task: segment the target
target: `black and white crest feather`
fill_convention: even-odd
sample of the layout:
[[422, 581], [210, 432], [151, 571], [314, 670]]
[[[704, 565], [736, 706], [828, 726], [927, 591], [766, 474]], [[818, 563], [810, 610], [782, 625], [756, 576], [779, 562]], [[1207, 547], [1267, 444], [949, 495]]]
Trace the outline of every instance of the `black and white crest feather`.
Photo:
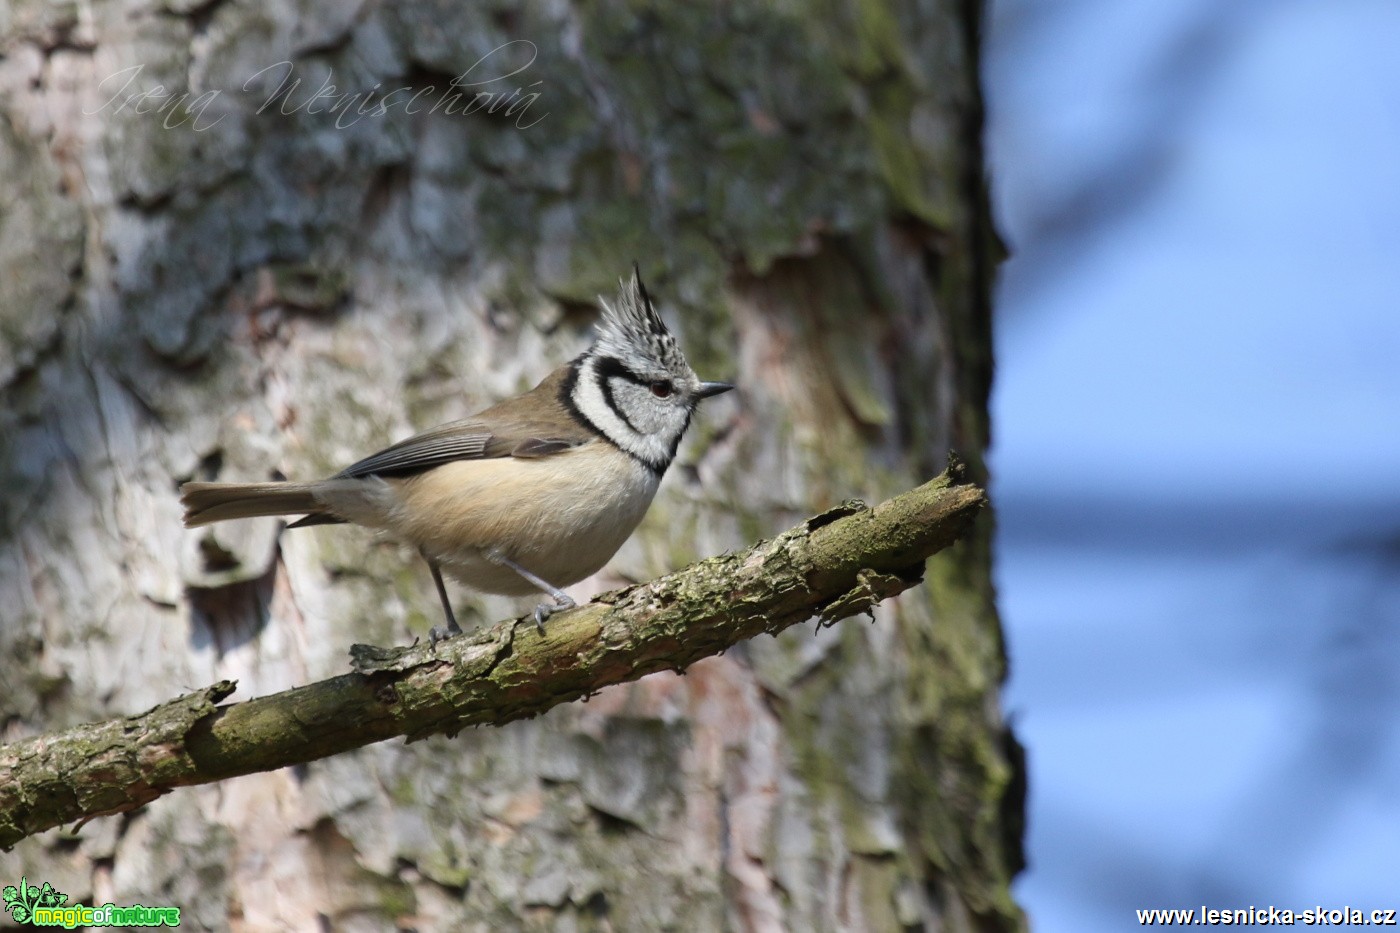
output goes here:
[[656, 311], [638, 273], [634, 272], [630, 280], [622, 280], [616, 302], [611, 303], [600, 297], [603, 313], [599, 326], [599, 337], [595, 350], [598, 354], [626, 361], [634, 359], [640, 354], [648, 358], [663, 369], [685, 372], [688, 367], [673, 337]]

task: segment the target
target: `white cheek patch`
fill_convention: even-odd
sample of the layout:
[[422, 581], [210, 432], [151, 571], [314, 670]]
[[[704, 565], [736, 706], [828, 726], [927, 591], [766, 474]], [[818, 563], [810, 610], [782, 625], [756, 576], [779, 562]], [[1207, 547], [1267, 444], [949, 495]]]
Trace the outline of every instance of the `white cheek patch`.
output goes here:
[[572, 399], [581, 414], [609, 440], [625, 451], [657, 470], [664, 470], [671, 460], [672, 438], [641, 433], [630, 426], [609, 401], [599, 384], [593, 360], [589, 360], [581, 367], [572, 392]]
[[610, 378], [607, 384], [616, 413], [635, 430], [649, 439], [654, 440], [668, 451], [667, 460], [671, 457], [677, 439], [684, 433], [689, 421], [689, 410], [678, 403], [674, 396], [663, 399], [655, 396], [649, 388], [623, 378]]

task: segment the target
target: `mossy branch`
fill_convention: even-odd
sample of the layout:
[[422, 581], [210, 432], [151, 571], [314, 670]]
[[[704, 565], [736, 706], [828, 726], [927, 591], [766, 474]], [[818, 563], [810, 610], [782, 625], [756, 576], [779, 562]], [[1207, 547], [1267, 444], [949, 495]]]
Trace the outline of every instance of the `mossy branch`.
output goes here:
[[528, 618], [503, 622], [483, 631], [430, 645], [385, 650], [356, 644], [351, 651], [354, 672], [246, 702], [217, 705], [234, 691], [234, 683], [224, 681], [131, 717], [92, 724], [0, 747], [0, 848], [64, 823], [131, 810], [177, 788], [307, 762], [401, 735], [411, 740], [530, 717], [608, 686], [661, 670], [679, 670], [762, 632], [775, 633], [815, 615], [829, 622], [855, 614], [920, 582], [925, 558], [955, 541], [986, 502], [983, 490], [965, 482], [956, 463], [938, 478], [871, 508], [850, 502], [744, 551], [708, 559], [653, 581], [604, 594], [585, 606], [553, 617], [542, 635]]

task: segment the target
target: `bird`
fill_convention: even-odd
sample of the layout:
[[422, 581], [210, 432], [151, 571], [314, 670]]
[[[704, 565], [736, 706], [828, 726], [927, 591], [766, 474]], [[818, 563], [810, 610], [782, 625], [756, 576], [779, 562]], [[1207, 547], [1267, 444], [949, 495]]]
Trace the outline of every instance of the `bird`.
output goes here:
[[461, 633], [442, 574], [483, 592], [512, 596], [543, 593], [553, 601], [540, 603], [532, 614], [542, 634], [549, 616], [577, 605], [562, 589], [599, 571], [639, 525], [701, 401], [732, 390], [732, 383], [700, 381], [657, 311], [635, 266], [632, 277], [621, 279], [615, 302], [600, 297], [601, 313], [595, 343], [526, 392], [504, 400], [468, 418], [435, 427], [394, 444], [322, 480], [242, 483], [185, 482], [180, 489], [186, 528], [250, 517], [301, 515], [289, 528], [340, 523], [363, 525], [415, 549], [428, 566], [444, 613], [446, 628], [429, 630], [432, 642]]

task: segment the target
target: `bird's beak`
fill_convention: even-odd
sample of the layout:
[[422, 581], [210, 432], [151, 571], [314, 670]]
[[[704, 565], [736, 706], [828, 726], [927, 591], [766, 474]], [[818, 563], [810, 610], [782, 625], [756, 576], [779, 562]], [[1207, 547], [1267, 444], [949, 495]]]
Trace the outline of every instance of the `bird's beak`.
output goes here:
[[725, 393], [736, 387], [734, 385], [720, 382], [702, 382], [697, 393], [697, 398], [702, 400]]

